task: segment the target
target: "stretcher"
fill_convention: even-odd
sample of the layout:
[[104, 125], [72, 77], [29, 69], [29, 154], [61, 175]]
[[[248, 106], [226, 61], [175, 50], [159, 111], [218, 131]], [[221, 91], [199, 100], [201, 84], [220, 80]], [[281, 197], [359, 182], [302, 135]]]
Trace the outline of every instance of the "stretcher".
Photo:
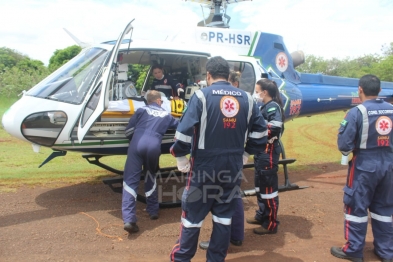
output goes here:
[[[135, 113], [137, 109], [142, 107], [146, 105], [146, 100], [142, 97], [135, 97], [131, 98], [117, 101], [110, 101], [108, 108], [101, 116], [100, 122], [128, 122], [131, 116]], [[169, 100], [163, 97], [163, 103], [162, 107], [170, 113], [173, 117], [177, 118], [181, 117], [183, 111], [185, 107], [185, 101], [181, 99], [174, 100]]]

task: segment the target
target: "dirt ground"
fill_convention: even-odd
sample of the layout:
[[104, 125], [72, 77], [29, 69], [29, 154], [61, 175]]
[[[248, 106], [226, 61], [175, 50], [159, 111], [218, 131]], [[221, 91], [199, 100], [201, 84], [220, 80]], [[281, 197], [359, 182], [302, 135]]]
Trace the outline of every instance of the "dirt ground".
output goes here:
[[[121, 194], [113, 192], [106, 184], [78, 184], [54, 188], [20, 188], [14, 193], [0, 193], [0, 261], [134, 261], [138, 262], [169, 261], [169, 253], [179, 235], [181, 208], [160, 209], [160, 219], [152, 221], [144, 210], [145, 204], [137, 203], [140, 232], [130, 235], [122, 229], [121, 208]], [[245, 224], [245, 239], [242, 247], [230, 246], [226, 261], [230, 262], [259, 261], [344, 261], [330, 256], [330, 247], [344, 245], [342, 191], [346, 177], [346, 166], [325, 163], [313, 166], [313, 172], [295, 172], [289, 167], [290, 181], [300, 186], [308, 186], [304, 189], [280, 192], [280, 204], [278, 217], [280, 221], [279, 232], [275, 235], [261, 236], [253, 234], [252, 229], [258, 226]], [[365, 261], [379, 261], [372, 251], [372, 234], [369, 227], [364, 254]], [[245, 217], [253, 216], [256, 205], [256, 196], [244, 197]], [[200, 240], [209, 240], [212, 224], [210, 214], [202, 226]], [[246, 180], [242, 185], [243, 190], [252, 188], [253, 170], [245, 170]], [[205, 261], [205, 251], [198, 249], [193, 261]], [[284, 182], [280, 174], [280, 185]]]

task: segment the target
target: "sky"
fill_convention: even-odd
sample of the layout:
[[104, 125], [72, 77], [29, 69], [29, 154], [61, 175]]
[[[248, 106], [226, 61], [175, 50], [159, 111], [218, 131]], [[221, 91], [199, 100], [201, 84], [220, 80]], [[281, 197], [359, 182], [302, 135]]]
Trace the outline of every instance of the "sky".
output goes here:
[[[135, 17], [133, 38], [166, 40], [184, 30], [192, 30], [203, 17], [200, 4], [182, 0], [59, 0], [0, 0], [0, 47], [8, 47], [28, 56], [32, 59], [40, 60], [47, 65], [55, 50], [62, 49], [75, 44], [71, 37], [62, 29], [65, 28], [83, 41], [94, 43], [117, 39], [129, 21]], [[230, 24], [231, 28], [253, 31], [258, 30], [283, 36], [287, 49], [291, 52], [301, 49], [306, 55], [314, 55], [329, 59], [335, 57], [341, 59], [348, 57], [354, 58], [368, 54], [380, 54], [382, 45], [393, 43], [393, 0], [254, 0], [229, 5], [227, 13], [232, 17]], [[206, 17], [209, 10], [204, 9]]]

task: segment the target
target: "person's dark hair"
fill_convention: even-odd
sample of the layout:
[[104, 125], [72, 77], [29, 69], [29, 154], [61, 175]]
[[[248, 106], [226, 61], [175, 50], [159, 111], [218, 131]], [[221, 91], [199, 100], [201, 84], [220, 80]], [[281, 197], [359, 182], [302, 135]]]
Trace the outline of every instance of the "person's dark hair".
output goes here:
[[359, 86], [362, 87], [363, 91], [366, 96], [376, 96], [378, 95], [380, 91], [381, 85], [380, 79], [374, 75], [368, 74], [360, 78], [359, 82]]
[[221, 78], [225, 78], [223, 79], [227, 80], [229, 76], [229, 71], [230, 71], [228, 62], [223, 58], [221, 56], [217, 56], [209, 59], [206, 64], [206, 71], [209, 72], [213, 79]]
[[270, 80], [270, 79], [263, 78], [259, 80], [255, 83], [261, 87], [261, 90], [266, 90], [273, 101], [274, 101], [280, 106], [282, 114], [282, 119], [284, 122], [285, 117], [283, 107], [283, 102], [282, 102], [280, 93], [278, 89], [278, 87], [275, 81]]
[[155, 69], [159, 69], [163, 70], [163, 66], [158, 64], [156, 64], [152, 66], [152, 71]]

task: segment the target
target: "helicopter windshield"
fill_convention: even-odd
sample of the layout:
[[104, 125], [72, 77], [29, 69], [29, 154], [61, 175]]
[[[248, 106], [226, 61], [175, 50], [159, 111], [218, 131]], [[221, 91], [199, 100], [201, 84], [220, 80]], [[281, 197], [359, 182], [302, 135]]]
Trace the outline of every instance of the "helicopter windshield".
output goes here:
[[95, 47], [86, 50], [82, 50], [80, 54], [79, 54], [27, 92], [26, 95], [27, 95], [74, 104], [81, 104], [91, 86], [97, 77], [102, 71], [102, 65], [110, 52], [105, 49]]

